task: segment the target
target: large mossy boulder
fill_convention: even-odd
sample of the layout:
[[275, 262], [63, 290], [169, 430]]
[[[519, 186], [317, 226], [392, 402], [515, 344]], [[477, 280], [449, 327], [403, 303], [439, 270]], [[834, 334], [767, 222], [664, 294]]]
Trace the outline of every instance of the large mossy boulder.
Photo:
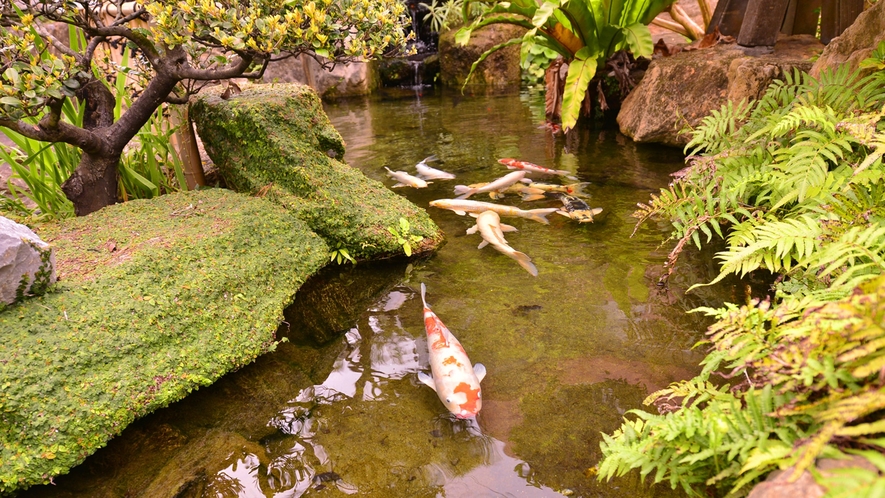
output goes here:
[[325, 114], [317, 94], [308, 87], [296, 84], [254, 85], [232, 98], [222, 99], [218, 90], [204, 93], [192, 106], [192, 115], [207, 151], [228, 185], [241, 192], [259, 193], [290, 210], [295, 217], [303, 220], [333, 248], [343, 247], [356, 258], [375, 259], [404, 254], [402, 247], [388, 229], [400, 227], [399, 218], [404, 217], [409, 222], [411, 233], [425, 238], [413, 252], [418, 255], [434, 250], [443, 239], [443, 234], [425, 211], [359, 171], [338, 160], [344, 153], [344, 142]]
[[78, 464], [135, 419], [167, 405], [249, 363], [276, 346], [275, 332], [299, 285], [328, 262], [328, 245], [301, 221], [273, 202], [220, 189], [210, 189], [167, 195], [148, 201], [131, 201], [37, 230], [40, 236], [55, 248], [59, 281], [55, 290], [0, 312], [0, 494], [44, 482]]
[[779, 39], [773, 53], [757, 56], [747, 55], [735, 44], [718, 45], [704, 49], [680, 52], [670, 57], [659, 58], [653, 61], [640, 82], [625, 99], [617, 118], [621, 132], [638, 142], [651, 142], [674, 146], [683, 146], [691, 139], [689, 134], [681, 133], [681, 129], [696, 127], [712, 110], [717, 110], [728, 101], [754, 100], [760, 97], [772, 82], [795, 70], [808, 71], [812, 64], [812, 57], [823, 49], [823, 44], [806, 34]]
[[[521, 38], [525, 33], [525, 28], [515, 25], [498, 23], [486, 26], [472, 32], [469, 43], [463, 47], [455, 42], [455, 30], [451, 30], [440, 35], [439, 42], [440, 80], [444, 86], [461, 89], [473, 64], [486, 51], [492, 47], [515, 38]], [[513, 91], [519, 89], [521, 75], [519, 45], [511, 45], [495, 52], [479, 64], [467, 84], [465, 90], [473, 93]]]

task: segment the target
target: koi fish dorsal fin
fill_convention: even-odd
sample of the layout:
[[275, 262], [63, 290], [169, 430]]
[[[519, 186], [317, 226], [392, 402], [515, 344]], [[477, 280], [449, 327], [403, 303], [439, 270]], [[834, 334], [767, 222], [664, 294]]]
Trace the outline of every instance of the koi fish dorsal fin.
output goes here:
[[419, 381], [426, 385], [430, 387], [436, 392], [436, 387], [433, 378], [429, 375], [424, 372], [418, 372], [417, 376], [418, 376]]
[[486, 375], [486, 369], [483, 364], [479, 363], [476, 363], [473, 368], [478, 381], [482, 381]]
[[426, 302], [425, 296], [426, 292], [426, 287], [424, 283], [422, 281], [421, 286], [421, 295], [422, 301], [424, 308], [430, 308]]

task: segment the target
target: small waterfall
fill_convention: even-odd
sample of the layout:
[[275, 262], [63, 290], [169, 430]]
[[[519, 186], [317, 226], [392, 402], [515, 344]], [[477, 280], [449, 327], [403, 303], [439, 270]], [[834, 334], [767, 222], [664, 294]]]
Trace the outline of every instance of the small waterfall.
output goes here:
[[417, 89], [423, 87], [423, 80], [422, 71], [423, 61], [419, 60], [409, 60], [408, 62], [413, 71], [413, 87]]

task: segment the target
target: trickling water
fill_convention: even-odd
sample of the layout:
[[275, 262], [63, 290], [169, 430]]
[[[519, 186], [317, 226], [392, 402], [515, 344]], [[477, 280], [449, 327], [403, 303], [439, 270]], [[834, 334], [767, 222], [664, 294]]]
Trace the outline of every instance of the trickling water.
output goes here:
[[[417, 161], [434, 154], [442, 160], [433, 166], [458, 175], [456, 181], [436, 180], [426, 189], [395, 189], [420, 206], [452, 195], [452, 186], [491, 180], [508, 173], [496, 158], [515, 157], [573, 173], [589, 183], [590, 205], [606, 210], [598, 222], [584, 225], [554, 214], [548, 226], [522, 219], [503, 219], [520, 230], [506, 235], [512, 246], [532, 257], [540, 276], [531, 277], [512, 260], [488, 247], [478, 251], [479, 236], [464, 234], [474, 219], [428, 207], [449, 241], [432, 258], [409, 265], [398, 263], [334, 267], [299, 290], [294, 311], [287, 312], [289, 342], [247, 367], [136, 423], [54, 486], [33, 488], [21, 496], [84, 497], [229, 497], [367, 496], [372, 497], [598, 496], [603, 497], [680, 496], [666, 488], [643, 485], [636, 474], [610, 482], [598, 483], [592, 473], [600, 457], [600, 433], [615, 430], [628, 409], [640, 408], [647, 393], [694, 374], [701, 354], [691, 350], [708, 323], [688, 309], [741, 301], [737, 288], [719, 285], [685, 296], [685, 287], [714, 277], [706, 258], [687, 252], [667, 289], [655, 287], [667, 251], [658, 247], [668, 228], [664, 224], [647, 223], [631, 238], [634, 207], [670, 180], [669, 173], [683, 167], [679, 150], [635, 145], [612, 129], [584, 129], [565, 138], [543, 128], [543, 97], [529, 94], [470, 98], [455, 92], [398, 99], [386, 94], [372, 100], [343, 102], [326, 109], [347, 142], [346, 162], [390, 187], [384, 167], [412, 172]], [[418, 288], [425, 282], [429, 304], [463, 344], [472, 361], [484, 363], [489, 372], [483, 383], [483, 408], [476, 420], [458, 420], [449, 415], [433, 391], [416, 380], [417, 371], [427, 371], [427, 349]], [[521, 202], [512, 197], [501, 202], [528, 208], [555, 206], [559, 201]]]
[[422, 75], [421, 74], [421, 67], [424, 61], [416, 61], [410, 60], [409, 64], [413, 71], [413, 88], [419, 88], [423, 87]]

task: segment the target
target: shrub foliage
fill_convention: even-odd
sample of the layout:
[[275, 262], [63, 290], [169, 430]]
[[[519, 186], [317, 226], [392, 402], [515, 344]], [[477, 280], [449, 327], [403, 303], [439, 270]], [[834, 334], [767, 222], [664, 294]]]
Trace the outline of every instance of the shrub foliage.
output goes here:
[[[660, 416], [636, 409], [616, 433], [604, 437], [600, 479], [637, 470], [700, 497], [712, 486], [735, 495], [747, 492], [745, 486], [775, 469], [791, 468], [793, 478], [813, 466], [818, 457], [857, 454], [883, 469], [885, 421], [885, 320], [885, 180], [882, 159], [885, 147], [885, 75], [881, 70], [865, 77], [844, 67], [816, 78], [797, 72], [772, 85], [759, 101], [725, 105], [692, 131], [687, 168], [679, 172], [675, 181], [635, 212], [641, 223], [653, 217], [670, 219], [673, 226], [669, 273], [687, 244], [709, 242], [715, 234], [726, 240], [726, 249], [716, 254], [722, 265], [716, 283], [727, 275], [766, 270], [777, 275], [774, 298], [701, 310], [719, 320], [707, 331], [710, 350], [699, 376], [652, 394], [645, 402], [658, 404]], [[850, 488], [853, 496], [872, 496], [876, 489], [885, 489], [885, 477], [866, 471], [859, 481], [852, 472], [835, 473], [819, 480], [834, 496]], [[885, 43], [862, 66], [883, 67]], [[729, 383], [713, 382], [713, 375], [724, 376]]]

